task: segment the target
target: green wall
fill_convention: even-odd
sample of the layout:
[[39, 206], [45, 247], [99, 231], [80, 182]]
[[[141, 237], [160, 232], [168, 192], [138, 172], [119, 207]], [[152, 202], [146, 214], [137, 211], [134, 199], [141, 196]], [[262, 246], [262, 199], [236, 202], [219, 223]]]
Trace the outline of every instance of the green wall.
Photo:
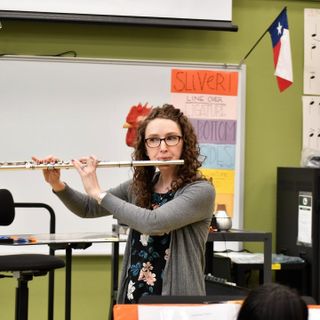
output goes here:
[[[300, 160], [302, 133], [301, 97], [303, 92], [303, 28], [304, 8], [320, 8], [320, 1], [234, 0], [233, 11], [233, 23], [239, 26], [238, 33], [211, 31], [164, 29], [99, 25], [4, 21], [0, 30], [0, 54], [52, 55], [69, 50], [75, 50], [79, 57], [120, 58], [158, 60], [193, 61], [219, 63], [239, 63], [252, 46], [282, 9], [287, 5], [291, 40], [294, 78], [294, 84], [283, 93], [279, 93], [274, 74], [271, 40], [268, 33], [246, 61], [247, 69], [246, 110], [245, 138], [244, 225], [245, 229], [249, 229], [275, 232], [276, 184], [276, 167], [281, 166], [299, 166]], [[107, 273], [105, 272], [106, 258], [100, 257], [75, 258], [73, 277], [73, 319], [105, 319], [109, 293]], [[0, 280], [0, 309], [1, 319], [13, 319], [13, 279]], [[30, 320], [45, 319], [39, 312], [45, 312], [38, 302], [46, 298], [45, 281], [37, 278], [31, 285]], [[57, 319], [63, 319], [63, 271], [58, 270], [57, 275]]]

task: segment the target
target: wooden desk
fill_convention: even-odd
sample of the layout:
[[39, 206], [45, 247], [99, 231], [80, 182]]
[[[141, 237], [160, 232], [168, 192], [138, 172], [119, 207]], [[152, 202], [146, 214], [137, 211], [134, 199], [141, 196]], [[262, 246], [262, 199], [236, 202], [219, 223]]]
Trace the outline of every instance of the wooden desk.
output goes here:
[[214, 275], [213, 257], [214, 251], [214, 242], [219, 241], [253, 242], [263, 242], [264, 246], [264, 261], [263, 268], [264, 272], [263, 277], [263, 283], [272, 282], [272, 232], [247, 231], [243, 230], [232, 229], [228, 231], [218, 231], [209, 233], [207, 242], [206, 247], [206, 261], [205, 272], [206, 274], [210, 273]]
[[[112, 312], [116, 299], [116, 294], [118, 286], [118, 272], [119, 250], [119, 237], [112, 234], [100, 233], [56, 233], [54, 234], [27, 234], [9, 235], [21, 239], [27, 239], [32, 238], [37, 240], [34, 242], [23, 242], [23, 243], [16, 241], [12, 243], [0, 243], [4, 245], [18, 246], [33, 245], [48, 245], [53, 250], [65, 250], [66, 254], [66, 277], [65, 286], [66, 284], [65, 293], [65, 320], [71, 320], [71, 293], [72, 271], [72, 249], [85, 249], [89, 247], [94, 243], [112, 243], [112, 252], [111, 283], [111, 299], [109, 313], [109, 319], [112, 319]], [[53, 280], [54, 274], [53, 272], [49, 274], [49, 292], [51, 292], [53, 297], [54, 282]], [[49, 320], [53, 317], [49, 315]]]

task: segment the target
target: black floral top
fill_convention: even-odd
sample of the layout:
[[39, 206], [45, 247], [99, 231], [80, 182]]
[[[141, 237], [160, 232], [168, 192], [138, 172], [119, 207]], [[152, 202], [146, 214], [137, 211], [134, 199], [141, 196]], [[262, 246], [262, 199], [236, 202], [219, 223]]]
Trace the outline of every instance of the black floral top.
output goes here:
[[[154, 236], [143, 234], [133, 229], [131, 244], [131, 262], [128, 274], [127, 283], [128, 283], [126, 299], [126, 303], [137, 303], [141, 296], [146, 295], [161, 295], [162, 289], [162, 274], [169, 256], [170, 233], [157, 236]], [[170, 191], [166, 194], [152, 193], [152, 207], [155, 208], [160, 206], [169, 201], [173, 198], [174, 193]]]

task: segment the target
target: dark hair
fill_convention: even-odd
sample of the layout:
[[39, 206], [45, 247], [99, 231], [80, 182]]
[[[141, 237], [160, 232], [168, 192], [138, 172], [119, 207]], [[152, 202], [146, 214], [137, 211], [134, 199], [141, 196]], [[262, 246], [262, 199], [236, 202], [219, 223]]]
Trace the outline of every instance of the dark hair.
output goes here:
[[295, 290], [283, 285], [275, 283], [269, 283], [252, 290], [244, 301], [238, 315], [237, 320], [282, 320], [286, 319], [295, 320], [308, 320], [308, 309], [306, 304]]
[[[184, 165], [177, 167], [177, 179], [173, 181], [171, 187], [174, 192], [178, 189], [191, 182], [202, 179], [203, 180], [207, 179], [197, 171], [201, 165], [201, 163], [198, 159], [200, 155], [200, 150], [195, 132], [191, 123], [185, 115], [180, 110], [169, 104], [165, 104], [161, 107], [153, 108], [151, 112], [147, 117], [140, 125], [137, 131], [137, 138], [134, 151], [132, 155], [133, 160], [150, 160], [146, 152], [145, 141], [145, 136], [146, 128], [151, 121], [158, 118], [171, 120], [177, 123], [181, 130], [183, 142], [183, 148], [181, 157], [184, 161]], [[134, 167], [133, 184], [133, 190], [136, 196], [136, 201], [137, 205], [147, 208], [151, 208], [151, 197], [153, 184], [153, 180], [155, 172], [155, 167]]]

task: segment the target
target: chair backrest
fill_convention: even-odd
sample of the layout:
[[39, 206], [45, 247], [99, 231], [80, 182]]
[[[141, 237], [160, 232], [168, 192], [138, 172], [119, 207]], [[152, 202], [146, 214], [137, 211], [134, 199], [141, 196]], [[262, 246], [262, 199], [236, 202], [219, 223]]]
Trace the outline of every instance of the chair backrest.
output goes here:
[[55, 233], [55, 229], [56, 219], [54, 210], [48, 205], [44, 203], [26, 202], [14, 202], [13, 196], [9, 190], [5, 189], [0, 189], [0, 226], [7, 226], [11, 224], [15, 218], [15, 208], [41, 208], [46, 210], [50, 217], [49, 230], [50, 233]]
[[14, 201], [12, 195], [9, 190], [5, 189], [0, 189], [0, 225], [5, 226], [6, 226], [10, 225], [13, 221], [15, 217], [15, 210]]

